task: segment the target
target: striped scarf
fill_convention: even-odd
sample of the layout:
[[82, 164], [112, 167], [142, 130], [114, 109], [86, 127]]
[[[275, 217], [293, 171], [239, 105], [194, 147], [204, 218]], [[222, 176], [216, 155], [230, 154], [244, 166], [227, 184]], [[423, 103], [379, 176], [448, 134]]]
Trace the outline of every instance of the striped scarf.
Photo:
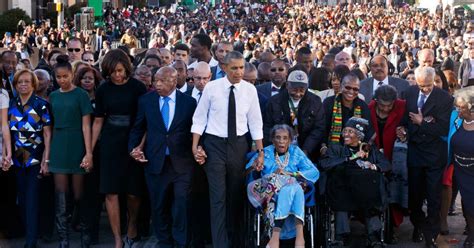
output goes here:
[[[332, 118], [330, 134], [329, 139], [330, 144], [339, 144], [343, 127], [342, 126], [342, 119], [343, 121], [342, 112], [341, 96], [339, 93], [339, 95], [335, 97], [332, 113]], [[360, 105], [356, 105], [354, 111], [354, 117], [358, 117], [361, 118], [362, 111]]]

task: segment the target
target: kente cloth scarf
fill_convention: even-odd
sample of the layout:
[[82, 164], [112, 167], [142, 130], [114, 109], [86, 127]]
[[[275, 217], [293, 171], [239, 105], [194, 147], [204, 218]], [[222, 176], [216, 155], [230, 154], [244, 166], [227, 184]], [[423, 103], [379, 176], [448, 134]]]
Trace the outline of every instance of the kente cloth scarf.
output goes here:
[[[341, 100], [342, 95], [340, 94], [335, 97], [333, 108], [332, 111], [332, 119], [330, 133], [329, 140], [331, 144], [339, 144], [343, 127], [342, 126], [342, 119], [343, 121], [342, 112], [342, 98]], [[358, 104], [356, 107], [355, 105], [354, 113], [353, 117], [356, 117], [361, 118], [362, 111], [360, 106]]]

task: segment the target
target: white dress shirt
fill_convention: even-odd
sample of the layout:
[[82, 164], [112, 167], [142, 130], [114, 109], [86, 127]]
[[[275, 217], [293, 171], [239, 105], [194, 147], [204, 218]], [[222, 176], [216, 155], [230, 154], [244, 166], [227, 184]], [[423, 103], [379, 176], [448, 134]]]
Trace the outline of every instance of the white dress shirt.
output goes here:
[[[202, 94], [195, 86], [192, 91], [191, 96], [195, 99], [197, 103], [199, 103], [200, 99], [202, 95]], [[201, 94], [201, 95], [199, 94], [200, 92]]]
[[[421, 96], [422, 95], [424, 94], [420, 91], [419, 90], [419, 95], [417, 101], [417, 105], [420, 100]], [[426, 102], [428, 99], [431, 93], [431, 92], [427, 95], [425, 95], [424, 104], [426, 104]]]
[[[176, 91], [175, 89], [168, 97], [171, 99], [168, 101], [169, 109], [169, 120], [167, 129], [169, 129], [173, 120], [175, 112], [176, 102]], [[164, 104], [164, 97], [160, 96], [160, 100], [159, 104], [160, 108], [160, 112], [161, 114], [161, 110]]]
[[177, 90], [182, 91], [180, 92], [185, 93], [186, 92], [188, 88], [188, 84], [186, 82], [182, 87]]
[[282, 88], [277, 86], [272, 82], [271, 85], [272, 89], [271, 87], [271, 96], [277, 95], [279, 92], [280, 91], [273, 91], [273, 87], [277, 88], [279, 90]]
[[[195, 111], [193, 118], [193, 124], [190, 132], [202, 135], [204, 131], [209, 134], [224, 138], [228, 137], [228, 105], [230, 89], [232, 85], [226, 77], [209, 82], [205, 87], [199, 103]], [[258, 98], [257, 91], [254, 85], [243, 80], [239, 83], [234, 85], [234, 91], [236, 106], [236, 119], [237, 135], [241, 136], [250, 131], [253, 140], [259, 140], [263, 138], [263, 123]]]
[[[211, 58], [211, 59], [208, 64], [209, 64], [210, 67], [216, 66], [218, 65], [218, 61], [216, 60], [212, 57]], [[195, 60], [197, 61], [195, 61], [187, 67], [189, 68], [187, 69], [193, 69], [198, 65], [196, 64], [200, 61]]]
[[380, 82], [384, 83], [381, 85], [389, 85], [388, 78], [387, 76], [383, 81], [375, 80], [377, 79], [373, 78], [373, 93], [375, 93], [375, 91], [379, 86], [379, 82]]

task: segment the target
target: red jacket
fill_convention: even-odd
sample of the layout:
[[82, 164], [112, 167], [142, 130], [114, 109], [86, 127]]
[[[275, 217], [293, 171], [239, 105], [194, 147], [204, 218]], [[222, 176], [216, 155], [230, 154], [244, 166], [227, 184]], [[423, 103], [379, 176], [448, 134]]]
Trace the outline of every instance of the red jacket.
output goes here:
[[369, 104], [371, 119], [376, 136], [375, 143], [379, 149], [380, 148], [379, 139], [377, 138], [379, 135], [383, 135], [383, 144], [384, 154], [386, 158], [390, 161], [392, 161], [392, 154], [395, 140], [397, 139], [396, 133], [396, 129], [400, 124], [405, 112], [406, 100], [396, 99], [393, 108], [389, 115], [382, 134], [380, 134], [380, 129], [379, 131], [376, 112], [376, 103], [373, 99]]

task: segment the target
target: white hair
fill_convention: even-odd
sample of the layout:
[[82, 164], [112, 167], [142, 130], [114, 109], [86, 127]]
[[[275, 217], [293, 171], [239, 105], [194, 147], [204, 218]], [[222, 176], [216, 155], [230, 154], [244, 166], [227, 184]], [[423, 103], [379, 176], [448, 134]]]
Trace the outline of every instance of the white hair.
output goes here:
[[46, 70], [42, 69], [37, 69], [33, 72], [37, 75], [39, 74], [48, 81], [51, 81], [51, 79], [50, 75]]
[[416, 79], [421, 78], [426, 78], [428, 77], [434, 80], [436, 73], [434, 68], [432, 67], [424, 66], [420, 66], [415, 69], [415, 77]]

